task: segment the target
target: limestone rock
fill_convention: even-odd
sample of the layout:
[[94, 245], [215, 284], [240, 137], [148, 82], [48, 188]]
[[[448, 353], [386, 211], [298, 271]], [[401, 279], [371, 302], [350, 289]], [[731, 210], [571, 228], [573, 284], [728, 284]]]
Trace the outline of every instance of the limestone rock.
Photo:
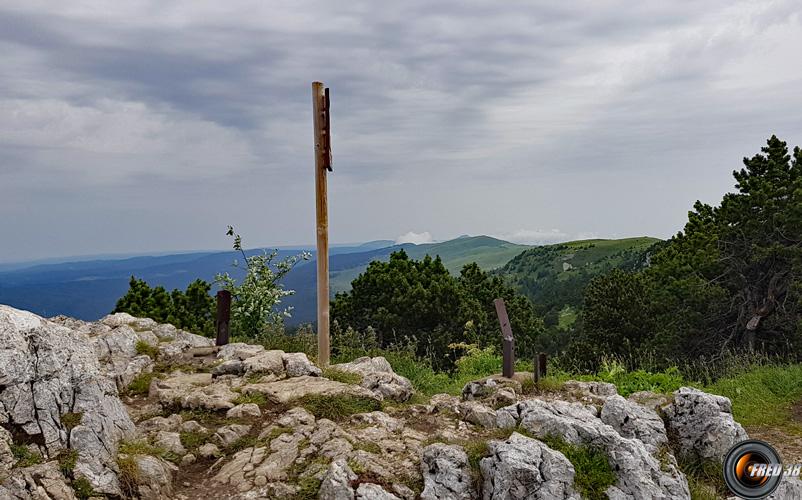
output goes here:
[[284, 365], [284, 369], [288, 377], [311, 376], [319, 376], [323, 373], [319, 368], [312, 363], [304, 353], [284, 353], [282, 356], [282, 360]]
[[622, 437], [613, 427], [604, 423], [598, 418], [594, 409], [579, 403], [556, 401], [527, 400], [510, 407], [499, 410], [498, 414], [515, 420], [522, 427], [537, 437], [558, 436], [573, 444], [595, 446], [605, 451], [618, 480], [616, 486], [628, 498], [677, 499], [690, 499], [686, 477], [671, 463], [661, 463], [640, 440]]
[[218, 365], [213, 368], [212, 373], [214, 376], [231, 375], [242, 375], [245, 371], [245, 367], [243, 362], [237, 359], [231, 359], [224, 361]]
[[361, 386], [372, 391], [381, 397], [381, 399], [388, 398], [400, 402], [407, 401], [414, 392], [414, 388], [408, 379], [395, 373], [387, 360], [383, 357], [361, 357], [351, 362], [333, 365], [332, 368], [361, 375], [362, 379]]
[[247, 375], [268, 373], [281, 376], [285, 374], [283, 358], [284, 352], [279, 350], [265, 351], [245, 359], [243, 363]]
[[356, 481], [357, 477], [344, 459], [337, 459], [330, 464], [321, 482], [318, 497], [319, 500], [354, 500], [354, 493], [352, 483]]
[[399, 497], [386, 491], [379, 485], [371, 483], [363, 483], [358, 486], [356, 493], [356, 500], [401, 500]]
[[278, 404], [288, 403], [308, 395], [322, 395], [326, 396], [337, 395], [349, 395], [359, 397], [367, 397], [373, 399], [381, 400], [376, 394], [362, 387], [330, 380], [321, 377], [299, 376], [279, 381], [266, 383], [250, 384], [244, 387], [243, 392], [247, 394], [254, 393], [264, 394], [272, 402]]
[[454, 445], [448, 445], [440, 443], [435, 443], [424, 448], [421, 461], [421, 468], [424, 480], [424, 489], [421, 495], [421, 500], [468, 500], [474, 497], [471, 475], [467, 455], [461, 447]]
[[630, 394], [627, 399], [650, 409], [657, 411], [667, 405], [670, 401], [666, 395], [660, 394], [650, 391], [641, 391]]
[[212, 375], [208, 373], [185, 374], [180, 372], [176, 372], [165, 379], [154, 379], [149, 390], [150, 396], [167, 406], [178, 406], [191, 409], [196, 408], [214, 410], [227, 410], [235, 406], [232, 401], [236, 399], [239, 395], [230, 390], [229, 386], [222, 382], [213, 383]]
[[179, 433], [175, 432], [159, 431], [154, 439], [154, 443], [158, 446], [168, 451], [180, 456], [186, 454], [186, 451], [181, 442]]
[[730, 400], [721, 396], [708, 394], [693, 388], [683, 387], [674, 393], [674, 401], [664, 409], [669, 430], [677, 436], [678, 456], [687, 456], [707, 460], [722, 461], [727, 452], [735, 443], [748, 439], [748, 435], [739, 423], [734, 422]]
[[244, 343], [231, 343], [221, 347], [217, 354], [217, 358], [225, 361], [234, 360], [242, 361], [249, 358], [265, 352], [265, 348], [260, 345], [252, 345]]
[[157, 416], [143, 421], [137, 424], [137, 428], [141, 431], [146, 433], [163, 431], [170, 432], [176, 431], [182, 424], [182, 417], [178, 414], [174, 414], [167, 417]]
[[177, 470], [176, 466], [166, 461], [156, 457], [145, 455], [135, 457], [135, 461], [138, 471], [138, 491], [142, 500], [159, 500], [172, 497], [174, 476]]
[[[69, 445], [79, 453], [75, 473], [86, 478], [98, 492], [115, 495], [121, 493], [115, 470], [116, 449], [119, 441], [132, 436], [135, 429], [118, 395], [115, 383], [102, 374], [96, 355], [86, 335], [49, 321], [30, 313], [0, 305], [0, 423], [41, 440], [47, 455], [54, 456]], [[70, 430], [61, 423], [61, 416], [68, 413], [81, 413], [81, 422]]]
[[601, 411], [601, 420], [612, 427], [622, 436], [628, 438], [635, 438], [652, 447], [651, 452], [655, 453], [658, 448], [668, 444], [668, 439], [663, 421], [654, 410], [649, 409], [626, 399], [619, 395], [615, 395], [607, 398]]
[[488, 428], [495, 428], [497, 419], [496, 412], [492, 409], [476, 401], [466, 401], [461, 403], [458, 408], [458, 413], [462, 420], [477, 425]]
[[228, 418], [260, 417], [262, 413], [258, 405], [251, 403], [244, 403], [236, 406], [227, 411], [226, 416]]
[[615, 384], [593, 381], [578, 381], [570, 380], [563, 385], [563, 389], [587, 401], [594, 403], [602, 404], [607, 398], [618, 394]]
[[523, 436], [514, 432], [506, 441], [490, 441], [489, 446], [490, 456], [481, 460], [480, 465], [483, 478], [483, 498], [487, 500], [501, 499], [520, 500], [526, 499], [537, 500], [566, 499], [579, 500], [579, 496], [573, 489], [575, 471], [573, 466], [564, 455], [551, 449], [540, 441]]
[[231, 424], [219, 428], [212, 438], [216, 443], [224, 447], [228, 447], [239, 439], [247, 435], [251, 429], [251, 425]]
[[58, 462], [53, 461], [20, 469], [14, 469], [10, 476], [4, 477], [0, 484], [0, 498], [11, 500], [75, 500], [76, 498], [72, 489], [59, 469]]
[[198, 453], [200, 457], [207, 458], [213, 458], [218, 457], [221, 453], [218, 447], [212, 443], [208, 443], [201, 445], [198, 449]]

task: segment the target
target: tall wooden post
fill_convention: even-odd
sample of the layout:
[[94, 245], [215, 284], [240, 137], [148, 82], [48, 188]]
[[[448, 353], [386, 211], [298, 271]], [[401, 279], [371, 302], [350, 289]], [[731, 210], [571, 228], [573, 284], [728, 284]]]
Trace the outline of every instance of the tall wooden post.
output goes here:
[[499, 320], [502, 333], [503, 355], [503, 362], [502, 375], [507, 378], [512, 378], [514, 374], [515, 357], [514, 354], [514, 339], [505, 304], [503, 299], [498, 298], [493, 301]]
[[328, 232], [327, 177], [327, 172], [331, 170], [331, 156], [329, 100], [329, 92], [322, 82], [313, 82], [312, 87], [313, 115], [315, 151], [316, 211], [317, 243], [317, 323], [318, 345], [318, 364], [322, 367], [328, 366], [330, 358], [329, 305], [329, 273]]

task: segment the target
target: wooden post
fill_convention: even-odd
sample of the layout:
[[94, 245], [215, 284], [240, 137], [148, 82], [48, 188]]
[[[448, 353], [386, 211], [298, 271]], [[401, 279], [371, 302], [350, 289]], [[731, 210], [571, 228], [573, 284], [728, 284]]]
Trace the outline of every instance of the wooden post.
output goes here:
[[229, 327], [230, 317], [231, 295], [230, 291], [226, 290], [219, 290], [216, 295], [217, 303], [216, 326], [217, 333], [216, 340], [216, 346], [222, 346], [228, 344], [229, 340]]
[[545, 377], [547, 373], [547, 357], [546, 353], [540, 353], [535, 357], [534, 364], [534, 368], [533, 375], [536, 386], [539, 385], [541, 379]]
[[503, 366], [502, 375], [507, 378], [512, 378], [514, 374], [515, 357], [514, 354], [514, 339], [504, 301], [500, 298], [496, 298], [494, 303], [501, 327], [503, 347]]
[[329, 320], [329, 277], [328, 230], [327, 183], [327, 172], [331, 170], [329, 92], [322, 82], [313, 82], [312, 87], [313, 115], [315, 154], [316, 214], [317, 242], [317, 323], [318, 345], [318, 364], [322, 367], [328, 366], [330, 357]]

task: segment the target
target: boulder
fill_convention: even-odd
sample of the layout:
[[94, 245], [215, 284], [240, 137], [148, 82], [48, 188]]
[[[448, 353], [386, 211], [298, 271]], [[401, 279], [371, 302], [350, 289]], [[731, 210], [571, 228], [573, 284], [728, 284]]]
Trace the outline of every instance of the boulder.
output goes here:
[[[41, 443], [47, 455], [53, 457], [69, 445], [79, 453], [75, 469], [76, 475], [85, 477], [98, 492], [116, 496], [121, 493], [115, 470], [116, 451], [119, 441], [133, 436], [135, 427], [118, 396], [116, 384], [102, 373], [95, 353], [87, 336], [27, 312], [0, 305], [0, 421], [5, 427], [26, 434]], [[69, 428], [61, 422], [61, 414], [82, 414], [79, 424]]]
[[496, 412], [492, 409], [476, 401], [466, 401], [459, 404], [458, 410], [457, 412], [462, 420], [477, 425], [488, 428], [495, 428], [497, 419]]
[[678, 456], [721, 462], [729, 449], [738, 442], [748, 439], [747, 432], [733, 419], [731, 401], [726, 397], [708, 394], [693, 388], [683, 387], [674, 392], [674, 401], [665, 408], [667, 428], [677, 437], [677, 450]]
[[675, 499], [689, 499], [690, 495], [686, 478], [671, 461], [662, 463], [643, 442], [637, 439], [623, 437], [615, 429], [598, 418], [595, 408], [578, 403], [555, 401], [528, 400], [511, 407], [506, 407], [498, 411], [499, 423], [508, 424], [507, 419], [511, 419], [536, 437], [557, 436], [572, 444], [593, 446], [605, 451], [611, 466], [617, 477], [616, 487], [628, 498]]
[[571, 380], [564, 383], [563, 389], [571, 393], [576, 397], [595, 404], [602, 404], [607, 398], [618, 394], [615, 384], [595, 381], [577, 381]]
[[154, 438], [154, 443], [155, 445], [175, 454], [179, 456], [186, 454], [186, 450], [182, 445], [179, 433], [175, 432], [159, 431]]
[[421, 495], [421, 500], [468, 500], [475, 497], [467, 454], [461, 447], [454, 445], [448, 445], [440, 443], [435, 443], [424, 448], [421, 460], [421, 469], [424, 481], [424, 489]]
[[311, 376], [318, 376], [322, 375], [322, 371], [309, 360], [305, 353], [302, 353], [285, 353], [282, 357], [285, 371], [288, 377]]
[[227, 411], [226, 416], [228, 418], [237, 418], [256, 417], [260, 417], [262, 413], [258, 405], [253, 403], [244, 403], [236, 406]]
[[187, 374], [180, 372], [175, 372], [166, 379], [154, 379], [150, 387], [149, 395], [157, 400], [165, 406], [177, 406], [190, 409], [227, 410], [235, 406], [233, 402], [239, 395], [231, 390], [224, 382], [214, 382], [210, 373], [201, 373]]
[[242, 375], [245, 371], [245, 365], [241, 360], [237, 359], [229, 359], [215, 366], [212, 370], [213, 376], [234, 375]]
[[354, 491], [352, 485], [357, 479], [357, 477], [344, 459], [340, 458], [331, 462], [325, 474], [322, 479], [318, 496], [318, 500], [354, 500]]
[[538, 500], [565, 499], [580, 500], [573, 487], [575, 472], [574, 467], [562, 453], [553, 450], [538, 440], [529, 438], [514, 432], [506, 441], [491, 441], [488, 446], [490, 455], [480, 461], [480, 466], [483, 479], [483, 499], [488, 500]]
[[383, 357], [361, 357], [351, 362], [333, 365], [334, 369], [358, 374], [362, 376], [361, 386], [379, 395], [382, 399], [386, 398], [401, 402], [407, 401], [414, 392], [414, 388], [408, 379], [395, 373], [387, 360]]
[[660, 447], [668, 444], [668, 439], [663, 421], [655, 411], [628, 400], [619, 395], [614, 395], [607, 398], [601, 411], [601, 421], [613, 427], [622, 437], [638, 439], [650, 447], [650, 452], [655, 453]]
[[231, 343], [221, 347], [217, 354], [217, 358], [226, 361], [234, 360], [241, 361], [265, 352], [265, 348], [260, 345], [252, 345], [244, 343]]
[[284, 375], [284, 365], [283, 358], [284, 352], [279, 350], [265, 351], [245, 359], [243, 363], [247, 375], [264, 374], [272, 374], [280, 376]]
[[0, 498], [11, 500], [77, 500], [73, 490], [59, 469], [58, 461], [49, 462], [19, 469], [14, 469], [8, 477], [3, 476], [0, 482]]
[[251, 429], [251, 425], [231, 424], [219, 428], [214, 435], [212, 439], [218, 444], [224, 447], [228, 447], [238, 440], [247, 435]]
[[141, 500], [159, 500], [173, 497], [173, 485], [174, 477], [178, 469], [175, 465], [156, 457], [145, 455], [134, 457], [138, 472], [137, 477], [137, 487]]

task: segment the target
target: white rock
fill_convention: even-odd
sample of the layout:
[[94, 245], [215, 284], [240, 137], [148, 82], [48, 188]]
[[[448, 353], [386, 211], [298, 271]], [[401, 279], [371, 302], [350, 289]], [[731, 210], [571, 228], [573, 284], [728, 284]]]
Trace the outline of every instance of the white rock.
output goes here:
[[356, 493], [356, 500], [401, 500], [399, 497], [386, 491], [379, 485], [371, 483], [361, 483], [358, 487]]
[[305, 353], [285, 353], [282, 357], [286, 374], [290, 377], [307, 376], [320, 376], [323, 372], [309, 360]]
[[579, 496], [573, 489], [575, 471], [574, 467], [562, 453], [553, 450], [540, 441], [523, 436], [514, 432], [506, 441], [491, 441], [488, 446], [490, 455], [479, 462], [483, 478], [483, 498], [487, 500], [507, 499], [512, 500], [545, 500], [572, 499], [579, 500]]
[[704, 460], [713, 460], [721, 462], [729, 449], [738, 442], [748, 439], [748, 435], [739, 423], [734, 422], [730, 400], [721, 396], [708, 394], [693, 388], [683, 387], [674, 393], [674, 401], [664, 409], [669, 430], [678, 437], [678, 455], [694, 457]]
[[158, 446], [168, 451], [180, 456], [186, 454], [186, 450], [181, 443], [179, 432], [158, 431], [154, 439], [154, 443]]
[[224, 447], [228, 447], [239, 439], [248, 434], [251, 428], [251, 425], [231, 424], [219, 428], [213, 437], [216, 443]]
[[318, 495], [318, 500], [354, 500], [354, 491], [352, 486], [352, 482], [356, 481], [357, 477], [344, 459], [340, 458], [331, 462], [325, 474], [322, 479]]
[[260, 417], [262, 413], [258, 405], [251, 403], [244, 403], [236, 406], [227, 411], [226, 416], [228, 418]]
[[614, 395], [607, 398], [601, 411], [601, 420], [612, 427], [621, 435], [628, 438], [635, 438], [652, 447], [651, 452], [655, 453], [658, 448], [668, 444], [668, 439], [663, 421], [654, 410], [644, 407], [626, 399], [619, 395]]
[[421, 500], [468, 500], [475, 497], [472, 484], [472, 480], [467, 455], [461, 447], [454, 445], [448, 445], [440, 443], [435, 443], [424, 448], [421, 461], [421, 468], [424, 480], [424, 489], [421, 495]]

